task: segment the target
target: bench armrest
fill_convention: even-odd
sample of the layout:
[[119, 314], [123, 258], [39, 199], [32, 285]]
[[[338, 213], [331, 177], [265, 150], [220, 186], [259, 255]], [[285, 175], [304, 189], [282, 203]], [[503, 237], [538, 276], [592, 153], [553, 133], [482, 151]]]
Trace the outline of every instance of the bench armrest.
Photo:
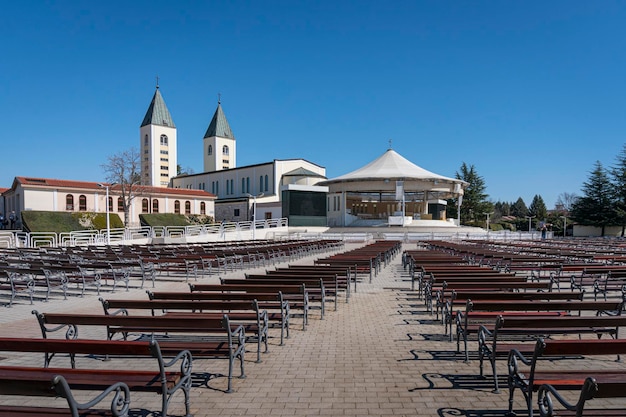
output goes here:
[[58, 395], [66, 399], [69, 407], [73, 416], [79, 416], [79, 410], [92, 409], [112, 393], [114, 393], [110, 406], [110, 410], [113, 416], [118, 417], [127, 416], [130, 408], [130, 392], [129, 388], [125, 383], [121, 382], [116, 383], [110, 386], [88, 402], [80, 403], [76, 401], [66, 380], [62, 376], [58, 375], [52, 379], [52, 386]]
[[36, 316], [42, 332], [42, 338], [46, 339], [48, 337], [48, 333], [52, 333], [66, 329], [65, 338], [68, 340], [78, 339], [78, 329], [76, 325], [72, 324], [61, 324], [56, 326], [50, 327], [46, 326], [45, 317], [42, 313], [40, 313], [36, 310], [32, 310], [32, 314]]
[[598, 387], [594, 378], [587, 377], [581, 390], [580, 396], [576, 404], [571, 404], [550, 384], [544, 384], [539, 387], [538, 392], [538, 405], [541, 417], [551, 417], [557, 414], [554, 409], [554, 403], [553, 398], [557, 400], [560, 405], [567, 410], [576, 412], [578, 415], [582, 414], [586, 401], [592, 399], [598, 391]]

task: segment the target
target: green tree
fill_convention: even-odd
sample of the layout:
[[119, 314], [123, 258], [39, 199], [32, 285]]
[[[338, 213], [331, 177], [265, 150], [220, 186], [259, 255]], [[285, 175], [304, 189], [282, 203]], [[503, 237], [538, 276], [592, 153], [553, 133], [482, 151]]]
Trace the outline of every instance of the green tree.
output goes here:
[[523, 218], [528, 215], [528, 209], [524, 201], [520, 196], [517, 201], [511, 205], [510, 213], [511, 215], [519, 218]]
[[613, 187], [613, 196], [615, 212], [617, 223], [622, 227], [621, 234], [622, 238], [625, 234], [626, 226], [626, 145], [624, 145], [621, 152], [616, 159], [616, 163], [610, 171]]
[[462, 224], [481, 222], [486, 218], [486, 213], [493, 213], [493, 203], [487, 201], [488, 194], [485, 193], [486, 188], [484, 180], [476, 171], [474, 165], [468, 166], [464, 161], [459, 172], [456, 173], [456, 178], [464, 181], [468, 183], [468, 187], [464, 189], [464, 194], [460, 210], [460, 219]]
[[501, 202], [499, 201], [494, 204], [494, 220], [503, 216], [510, 216], [511, 214], [511, 204], [507, 202]]
[[601, 228], [601, 236], [605, 235], [606, 226], [612, 225], [618, 222], [613, 204], [613, 199], [614, 191], [607, 172], [600, 162], [597, 160], [594, 170], [590, 173], [590, 177], [583, 185], [582, 191], [584, 195], [576, 200], [572, 208], [571, 215], [572, 219], [580, 224], [585, 225], [593, 226]]
[[534, 217], [536, 222], [546, 221], [547, 217], [547, 208], [544, 201], [540, 195], [535, 195], [528, 209], [528, 215]]

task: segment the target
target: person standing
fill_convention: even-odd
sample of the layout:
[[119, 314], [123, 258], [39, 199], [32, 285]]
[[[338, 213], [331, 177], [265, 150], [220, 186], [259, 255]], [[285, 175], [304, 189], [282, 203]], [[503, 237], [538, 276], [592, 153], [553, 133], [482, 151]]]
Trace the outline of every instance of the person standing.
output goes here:
[[17, 219], [15, 211], [11, 211], [10, 215], [9, 216], [10, 228], [12, 231], [15, 227], [15, 224]]

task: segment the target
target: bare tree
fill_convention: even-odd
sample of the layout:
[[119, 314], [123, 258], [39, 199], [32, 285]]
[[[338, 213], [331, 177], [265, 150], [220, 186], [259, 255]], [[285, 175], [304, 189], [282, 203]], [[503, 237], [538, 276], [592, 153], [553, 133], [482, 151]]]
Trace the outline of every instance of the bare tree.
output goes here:
[[105, 174], [107, 180], [121, 196], [123, 202], [124, 220], [125, 225], [129, 225], [129, 211], [133, 200], [137, 194], [141, 192], [140, 179], [140, 152], [135, 148], [130, 149], [107, 157], [107, 162], [101, 166]]
[[572, 207], [578, 198], [577, 194], [564, 192], [559, 194], [556, 201], [555, 205], [558, 210], [563, 210], [567, 212], [571, 211]]

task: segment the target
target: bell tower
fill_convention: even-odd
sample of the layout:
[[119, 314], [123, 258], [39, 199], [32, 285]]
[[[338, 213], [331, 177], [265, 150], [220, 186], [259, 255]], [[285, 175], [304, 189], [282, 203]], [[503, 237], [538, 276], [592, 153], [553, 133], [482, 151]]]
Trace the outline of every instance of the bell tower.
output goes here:
[[170, 113], [161, 95], [157, 79], [156, 90], [140, 127], [140, 140], [141, 184], [159, 187], [168, 187], [171, 178], [177, 176], [177, 130]]
[[221, 105], [221, 99], [218, 97], [218, 104], [215, 112], [203, 139], [203, 150], [204, 172], [210, 172], [234, 168], [236, 167], [236, 142]]

